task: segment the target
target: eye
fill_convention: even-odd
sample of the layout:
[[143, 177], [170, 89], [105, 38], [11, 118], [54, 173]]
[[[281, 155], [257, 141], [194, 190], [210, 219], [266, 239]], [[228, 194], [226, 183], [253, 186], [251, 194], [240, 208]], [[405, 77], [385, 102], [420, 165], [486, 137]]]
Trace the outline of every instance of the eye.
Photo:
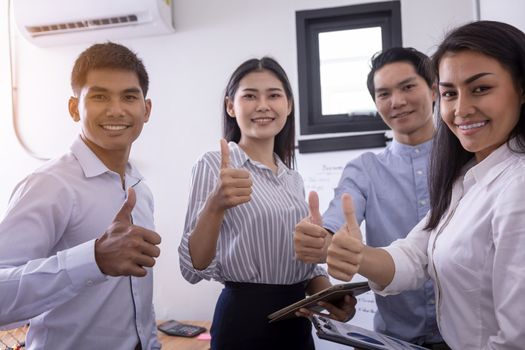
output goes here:
[[473, 93], [478, 94], [482, 94], [486, 92], [492, 88], [488, 86], [478, 86], [473, 89]]
[[414, 88], [415, 86], [416, 88], [416, 84], [408, 84], [404, 86], [403, 85], [403, 90], [410, 90]]
[[452, 90], [442, 90], [440, 93], [441, 97], [445, 99], [449, 99], [455, 96], [456, 96], [456, 92]]
[[130, 94], [131, 95], [126, 95], [124, 96], [124, 100], [129, 102], [133, 102], [137, 100], [138, 100], [138, 96]]
[[252, 100], [256, 98], [256, 96], [255, 95], [250, 93], [245, 93], [247, 94], [242, 95], [242, 98], [246, 100]]
[[106, 101], [107, 99], [106, 95], [102, 94], [92, 94], [94, 95], [90, 95], [89, 99], [96, 101]]
[[388, 97], [389, 95], [389, 93], [387, 92], [378, 92], [380, 93], [376, 93], [376, 98], [378, 98], [383, 99]]
[[282, 97], [283, 95], [279, 93], [271, 93], [269, 97], [273, 99], [277, 99]]

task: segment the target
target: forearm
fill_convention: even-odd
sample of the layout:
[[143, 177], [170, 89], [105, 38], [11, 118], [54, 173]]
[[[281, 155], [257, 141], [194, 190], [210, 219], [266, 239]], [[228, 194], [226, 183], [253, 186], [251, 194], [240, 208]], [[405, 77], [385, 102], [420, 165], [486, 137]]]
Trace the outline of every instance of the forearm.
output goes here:
[[391, 283], [394, 277], [395, 269], [395, 265], [391, 255], [384, 249], [365, 246], [363, 252], [363, 256], [358, 273], [384, 288]]
[[207, 268], [215, 256], [216, 252], [216, 248], [221, 226], [224, 218], [225, 211], [214, 206], [213, 202], [210, 198], [206, 203], [197, 221], [197, 223], [189, 238], [189, 251], [194, 269], [203, 270]]
[[0, 272], [0, 325], [26, 320], [39, 315], [70, 300], [83, 290], [106, 280], [105, 276], [101, 273], [94, 261], [93, 242], [88, 242], [82, 245], [60, 252], [54, 256], [30, 261], [21, 266], [14, 267], [2, 266]]

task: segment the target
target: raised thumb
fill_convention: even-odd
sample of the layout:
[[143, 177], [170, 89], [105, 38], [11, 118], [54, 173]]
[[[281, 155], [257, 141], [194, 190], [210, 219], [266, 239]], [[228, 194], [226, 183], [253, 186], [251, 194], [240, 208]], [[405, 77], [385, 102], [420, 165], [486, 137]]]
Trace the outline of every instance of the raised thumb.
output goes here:
[[309, 208], [309, 216], [312, 223], [319, 226], [322, 226], [322, 218], [319, 209], [319, 198], [317, 192], [313, 191], [312, 190], [309, 194], [308, 200]]
[[119, 222], [132, 224], [131, 215], [133, 209], [136, 203], [136, 194], [133, 188], [130, 187], [128, 190], [128, 195], [125, 202], [124, 203], [119, 211], [116, 215], [114, 219], [114, 222], [118, 221]]
[[344, 193], [341, 198], [342, 204], [342, 208], [346, 223], [346, 227], [351, 236], [357, 239], [362, 240], [362, 235], [355, 215], [355, 211], [352, 199], [350, 195], [346, 193]]

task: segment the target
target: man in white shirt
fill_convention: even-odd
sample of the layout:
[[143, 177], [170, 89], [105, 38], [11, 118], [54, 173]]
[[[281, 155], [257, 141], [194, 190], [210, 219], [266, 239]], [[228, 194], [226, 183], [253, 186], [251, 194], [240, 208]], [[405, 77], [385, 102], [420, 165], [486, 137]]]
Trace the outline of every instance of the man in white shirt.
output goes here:
[[148, 89], [148, 76], [142, 61], [126, 47], [111, 42], [92, 46], [80, 54], [73, 67], [71, 82], [74, 94], [69, 101], [69, 112], [74, 121], [80, 123], [81, 132], [68, 153], [47, 163], [24, 179], [15, 189], [5, 216], [0, 225], [0, 326], [30, 320], [26, 343], [27, 349], [158, 349], [152, 298], [152, 268], [159, 253], [160, 236], [154, 231], [152, 194], [135, 168], [128, 161], [132, 143], [140, 134], [150, 115], [151, 101], [145, 97]]

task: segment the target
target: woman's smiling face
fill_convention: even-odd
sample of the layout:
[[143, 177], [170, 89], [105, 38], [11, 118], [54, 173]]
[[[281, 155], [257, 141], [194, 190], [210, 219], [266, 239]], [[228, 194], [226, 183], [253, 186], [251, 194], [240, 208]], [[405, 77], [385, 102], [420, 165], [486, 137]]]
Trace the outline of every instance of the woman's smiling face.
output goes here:
[[508, 69], [501, 65], [499, 61], [491, 57], [474, 51], [465, 50], [458, 52], [448, 52], [442, 58], [439, 64], [439, 80], [440, 110], [442, 119], [459, 140], [461, 144], [467, 151], [475, 153], [476, 159], [479, 162], [508, 140], [510, 134], [519, 120], [521, 106], [524, 102], [523, 93], [514, 81]]

